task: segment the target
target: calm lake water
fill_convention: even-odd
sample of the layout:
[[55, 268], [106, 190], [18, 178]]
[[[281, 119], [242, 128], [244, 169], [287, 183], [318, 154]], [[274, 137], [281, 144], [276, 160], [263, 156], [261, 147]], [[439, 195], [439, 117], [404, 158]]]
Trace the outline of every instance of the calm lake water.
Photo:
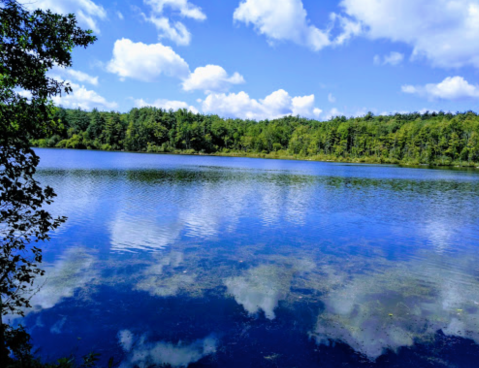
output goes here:
[[32, 300], [34, 307], [23, 320], [45, 360], [68, 355], [80, 356], [94, 350], [106, 360], [112, 356], [123, 368], [160, 366], [189, 367], [478, 367], [479, 348], [479, 170], [440, 170], [295, 161], [38, 149], [41, 160], [38, 180], [55, 188], [58, 196], [50, 211], [69, 218], [44, 248], [45, 277], [37, 282], [42, 286]]

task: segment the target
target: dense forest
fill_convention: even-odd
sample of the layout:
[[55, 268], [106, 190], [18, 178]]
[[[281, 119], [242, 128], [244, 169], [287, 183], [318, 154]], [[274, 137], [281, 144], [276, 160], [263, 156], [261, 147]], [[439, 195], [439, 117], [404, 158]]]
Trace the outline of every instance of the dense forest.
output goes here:
[[395, 163], [412, 165], [459, 166], [479, 166], [479, 116], [473, 112], [452, 114], [443, 112], [398, 114], [387, 116], [374, 116], [371, 112], [364, 116], [351, 118], [337, 117], [325, 122], [290, 116], [272, 120], [257, 121], [236, 119], [224, 119], [218, 116], [195, 114], [186, 110], [168, 111], [152, 107], [134, 108], [126, 113], [73, 110], [56, 108], [53, 118], [57, 127], [42, 139], [32, 141], [33, 146], [85, 149], [118, 150], [159, 153], [159, 152], [234, 155], [257, 157], [307, 159], [315, 160], [382, 163]]

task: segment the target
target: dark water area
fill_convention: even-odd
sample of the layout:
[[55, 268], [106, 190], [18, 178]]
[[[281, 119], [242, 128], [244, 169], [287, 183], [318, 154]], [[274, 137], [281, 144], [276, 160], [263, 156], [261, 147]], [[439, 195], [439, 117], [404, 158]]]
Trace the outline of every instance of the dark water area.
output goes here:
[[106, 361], [112, 356], [123, 367], [356, 367], [478, 367], [479, 355], [479, 170], [437, 170], [383, 166], [237, 158], [140, 154], [38, 149], [41, 159], [38, 180], [53, 187], [59, 196], [49, 210], [55, 214], [68, 216], [68, 220], [44, 247], [45, 277], [36, 281], [41, 288], [31, 301], [34, 306], [22, 320], [46, 361], [69, 355], [80, 356], [94, 350]]

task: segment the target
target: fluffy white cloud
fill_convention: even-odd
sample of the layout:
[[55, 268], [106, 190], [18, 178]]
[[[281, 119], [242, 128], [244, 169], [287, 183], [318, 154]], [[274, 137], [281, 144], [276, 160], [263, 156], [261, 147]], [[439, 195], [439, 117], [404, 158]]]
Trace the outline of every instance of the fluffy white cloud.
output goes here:
[[55, 105], [73, 109], [80, 108], [86, 110], [90, 110], [96, 108], [101, 110], [108, 109], [116, 109], [119, 105], [115, 102], [110, 102], [96, 92], [95, 91], [86, 89], [83, 85], [79, 85], [75, 83], [70, 82], [73, 92], [67, 95], [53, 97], [52, 99]]
[[[332, 24], [325, 30], [321, 30], [310, 24], [307, 18], [307, 13], [301, 0], [283, 0], [279, 5], [277, 0], [244, 0], [234, 12], [234, 20], [248, 24], [252, 23], [258, 32], [267, 36], [270, 41], [278, 41], [282, 40], [291, 41], [310, 48], [317, 51], [327, 46], [337, 45], [343, 43], [352, 36], [360, 32], [360, 27], [358, 23], [354, 22], [347, 18], [336, 14], [331, 14], [331, 20]], [[334, 23], [339, 23], [342, 32], [333, 40], [331, 33]]]
[[382, 38], [406, 43], [413, 47], [413, 57], [423, 56], [430, 60], [434, 65], [444, 67], [460, 67], [466, 65], [472, 65], [479, 68], [479, 40], [477, 36], [479, 29], [479, 0], [438, 0], [434, 1], [426, 0], [343, 0], [341, 4], [347, 14], [361, 22], [365, 29], [366, 35], [373, 39], [378, 39]]
[[420, 86], [406, 85], [402, 86], [402, 91], [405, 93], [416, 94], [422, 97], [426, 97], [432, 100], [436, 99], [455, 100], [470, 98], [479, 98], [479, 86], [470, 84], [462, 77], [458, 76], [453, 77], [448, 77], [438, 84], [427, 84], [424, 86]]
[[186, 102], [180, 101], [162, 99], [158, 99], [152, 103], [149, 103], [142, 99], [135, 99], [134, 103], [136, 107], [142, 107], [151, 106], [159, 108], [166, 110], [171, 110], [175, 111], [181, 109], [186, 109], [196, 114], [199, 111], [195, 107], [187, 104]]
[[206, 15], [202, 12], [201, 8], [191, 3], [187, 0], [144, 0], [145, 3], [151, 6], [154, 12], [159, 14], [163, 13], [164, 9], [168, 7], [179, 12], [181, 16], [201, 21], [206, 19]]
[[143, 81], [153, 81], [162, 74], [173, 77], [187, 78], [190, 72], [188, 64], [177, 54], [170, 47], [159, 44], [145, 44], [141, 42], [135, 43], [128, 39], [124, 38], [115, 42], [113, 52], [113, 57], [107, 66], [107, 70], [118, 75], [123, 80], [127, 78], [137, 79]]
[[170, 39], [179, 45], [188, 45], [191, 40], [191, 34], [183, 23], [180, 22], [176, 22], [172, 25], [167, 17], [158, 17], [152, 16], [150, 17], [145, 17], [146, 20], [154, 24], [157, 29], [159, 33], [158, 37], [159, 39], [166, 38]]
[[199, 90], [203, 90], [206, 92], [210, 92], [215, 91], [215, 92], [228, 90], [231, 85], [236, 84], [240, 84], [245, 82], [243, 76], [236, 72], [232, 76], [228, 76], [227, 72], [221, 66], [215, 65], [208, 65], [196, 68], [194, 72], [183, 82], [183, 89], [186, 91]]
[[327, 112], [325, 116], [322, 118], [325, 120], [329, 120], [336, 117], [345, 115], [345, 114], [336, 108], [332, 108], [329, 112]]
[[151, 7], [151, 12], [150, 16], [143, 15], [145, 20], [154, 24], [158, 31], [158, 36], [160, 40], [164, 38], [170, 39], [179, 45], [188, 45], [191, 40], [191, 34], [183, 23], [178, 21], [171, 23], [169, 19], [163, 15], [165, 8], [170, 8], [179, 12], [181, 16], [201, 21], [205, 20], [206, 16], [199, 7], [190, 3], [186, 0], [144, 0], [145, 3]]
[[399, 65], [404, 59], [404, 54], [397, 52], [391, 52], [391, 53], [382, 57], [378, 55], [374, 55], [374, 64], [379, 65], [384, 65], [388, 64], [394, 66]]
[[93, 77], [86, 73], [72, 69], [68, 68], [62, 68], [56, 66], [51, 70], [52, 77], [56, 79], [69, 78], [76, 80], [76, 81], [88, 83], [94, 85], [98, 85], [98, 77]]
[[330, 94], [329, 92], [328, 97], [328, 101], [331, 103], [335, 103], [336, 101], [336, 99], [331, 92]]
[[76, 16], [80, 24], [89, 28], [96, 32], [100, 31], [97, 23], [98, 19], [102, 20], [106, 18], [107, 14], [103, 7], [90, 0], [41, 0], [31, 1], [23, 0], [20, 2], [30, 10], [39, 9], [39, 8], [45, 10], [49, 9], [54, 12], [64, 14], [75, 13]]
[[285, 90], [281, 89], [274, 92], [263, 99], [258, 100], [250, 98], [248, 94], [244, 92], [224, 94], [226, 93], [213, 93], [208, 95], [202, 103], [202, 112], [218, 114], [222, 116], [228, 116], [246, 119], [260, 120], [265, 119], [273, 119], [288, 115], [301, 115], [305, 117], [317, 118], [320, 114], [321, 110], [314, 107], [314, 95], [301, 97], [291, 97]]
[[292, 101], [292, 115], [296, 116], [298, 115], [304, 117], [310, 117], [312, 116], [317, 117], [321, 114], [322, 110], [314, 107], [315, 97], [313, 94], [308, 96], [298, 97], [293, 97], [291, 103]]
[[[149, 82], [156, 80], [162, 74], [183, 80], [183, 89], [187, 91], [199, 90], [203, 90], [208, 93], [226, 91], [231, 85], [244, 83], [244, 78], [237, 72], [230, 76], [227, 73], [221, 66], [215, 65], [208, 65], [196, 68], [192, 74], [187, 63], [187, 62], [177, 54], [171, 47], [165, 46], [160, 43], [154, 44], [145, 44], [141, 42], [135, 43], [128, 39], [124, 38], [115, 42], [112, 59], [107, 65], [107, 70], [112, 73], [118, 74], [121, 80], [128, 78]], [[183, 102], [162, 100], [157, 100], [153, 105], [158, 107], [175, 109], [182, 108], [187, 108], [192, 111], [197, 112], [195, 108]], [[142, 106], [151, 105], [141, 100], [137, 100]]]

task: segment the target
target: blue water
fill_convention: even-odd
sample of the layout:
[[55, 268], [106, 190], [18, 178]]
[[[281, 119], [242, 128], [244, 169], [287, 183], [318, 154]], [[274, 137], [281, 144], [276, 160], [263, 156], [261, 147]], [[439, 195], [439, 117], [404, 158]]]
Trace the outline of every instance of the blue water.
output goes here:
[[479, 170], [453, 170], [239, 158], [163, 155], [39, 149], [41, 160], [38, 179], [54, 188], [59, 195], [49, 211], [69, 219], [54, 235], [52, 241], [44, 245], [45, 277], [37, 280], [38, 292], [32, 299], [33, 307], [23, 320], [45, 361], [68, 355], [80, 356], [95, 350], [105, 361], [112, 357], [124, 368], [161, 366], [190, 367], [477, 367], [479, 346]]

